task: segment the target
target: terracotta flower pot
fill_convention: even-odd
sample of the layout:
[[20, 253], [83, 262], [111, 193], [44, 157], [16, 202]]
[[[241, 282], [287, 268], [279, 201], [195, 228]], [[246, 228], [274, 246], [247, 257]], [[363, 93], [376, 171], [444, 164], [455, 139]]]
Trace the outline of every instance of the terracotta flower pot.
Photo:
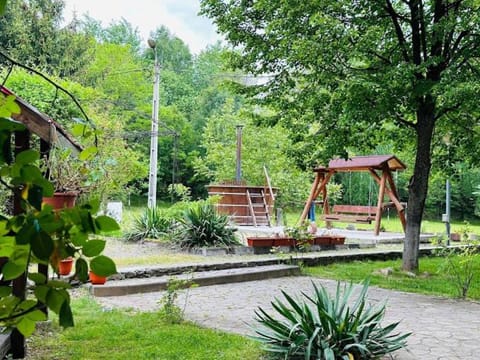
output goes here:
[[461, 241], [461, 234], [459, 233], [451, 233], [450, 235], [450, 239], [453, 241]]
[[64, 276], [69, 275], [72, 269], [73, 265], [73, 261], [74, 261], [72, 257], [68, 257], [70, 258], [63, 259], [59, 261], [58, 266], [58, 274]]
[[89, 276], [91, 284], [100, 285], [104, 285], [107, 279], [107, 278], [103, 276], [100, 276], [96, 274], [91, 271], [89, 272]]
[[49, 205], [53, 207], [54, 210], [60, 210], [66, 208], [70, 208], [74, 206], [75, 206], [75, 202], [78, 195], [76, 192], [69, 192], [65, 193], [55, 193], [53, 197], [44, 197], [42, 202]]

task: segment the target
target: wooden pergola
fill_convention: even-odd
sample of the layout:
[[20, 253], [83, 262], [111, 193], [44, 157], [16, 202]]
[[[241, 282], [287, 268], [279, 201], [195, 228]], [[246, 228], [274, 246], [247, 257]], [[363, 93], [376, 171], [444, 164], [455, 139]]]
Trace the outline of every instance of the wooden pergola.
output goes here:
[[[320, 195], [322, 199], [323, 215], [328, 228], [333, 217], [329, 217], [330, 211], [329, 203], [327, 193], [327, 184], [335, 173], [344, 172], [368, 172], [379, 186], [377, 202], [377, 206], [368, 212], [373, 212], [375, 224], [375, 235], [379, 235], [381, 224], [381, 218], [383, 210], [388, 207], [393, 207], [397, 210], [399, 218], [405, 231], [406, 226], [405, 211], [405, 205], [399, 201], [397, 189], [392, 176], [392, 172], [405, 170], [406, 166], [394, 155], [374, 155], [370, 156], [359, 156], [353, 157], [347, 160], [343, 159], [334, 159], [330, 161], [328, 167], [318, 167], [314, 170], [316, 175], [307, 201], [299, 222], [304, 222], [312, 205]], [[340, 221], [344, 220], [346, 221], [358, 219], [350, 215], [342, 217], [340, 215], [336, 220]], [[351, 213], [362, 212], [362, 206], [351, 206]], [[389, 202], [384, 202], [385, 195], [389, 198]]]
[[[73, 154], [77, 155], [82, 151], [82, 147], [75, 140], [61, 125], [29, 103], [16, 95], [9, 89], [0, 85], [0, 93], [6, 96], [12, 95], [15, 96], [15, 102], [19, 107], [21, 111], [17, 114], [12, 114], [11, 118], [25, 126], [25, 130], [15, 132], [14, 137], [15, 156], [22, 151], [30, 149], [31, 145], [32, 134], [36, 135], [40, 140], [40, 152], [42, 156], [48, 156], [50, 150], [52, 145], [62, 148], [70, 148]], [[0, 354], [2, 358], [10, 349], [14, 358], [23, 358], [25, 355], [25, 340], [23, 336], [16, 328], [10, 335], [2, 335], [0, 338]], [[25, 273], [12, 281], [12, 294], [23, 299], [25, 296], [25, 291], [27, 283], [26, 275]], [[23, 212], [18, 195], [15, 195], [13, 205], [13, 214], [15, 215]], [[48, 277], [48, 265], [38, 264], [38, 272]], [[0, 270], [6, 261], [6, 258], [0, 258]]]

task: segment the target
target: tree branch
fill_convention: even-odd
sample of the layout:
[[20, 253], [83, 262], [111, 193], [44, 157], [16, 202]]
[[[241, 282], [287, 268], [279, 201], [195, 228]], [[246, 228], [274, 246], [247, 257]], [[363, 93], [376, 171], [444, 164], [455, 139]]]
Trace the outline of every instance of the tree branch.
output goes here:
[[425, 22], [425, 15], [423, 2], [424, 1], [420, 2], [420, 15], [419, 13], [420, 19], [420, 27], [421, 45], [423, 56], [424, 61], [426, 62], [428, 58], [427, 53], [427, 43], [426, 39], [427, 29]]
[[441, 109], [435, 117], [434, 116], [434, 121], [436, 121], [441, 117], [447, 114], [452, 111], [459, 109], [461, 106], [461, 104], [459, 103], [453, 106]]
[[407, 120], [400, 114], [396, 112], [395, 113], [395, 118], [397, 121], [405, 126], [409, 127], [413, 129], [416, 129], [416, 124], [411, 122]]
[[370, 52], [368, 52], [372, 55], [380, 59], [381, 60], [385, 63], [389, 65], [392, 65], [392, 63], [389, 59], [382, 55], [377, 53], [378, 52], [372, 51]]
[[408, 54], [405, 37], [404, 36], [402, 29], [398, 20], [399, 18], [399, 13], [398, 15], [393, 7], [391, 0], [386, 0], [386, 4], [385, 8], [388, 14], [389, 14], [394, 26], [397, 37], [398, 40], [401, 47], [401, 51], [404, 59], [406, 63], [410, 62], [410, 58]]
[[[58, 84], [42, 73], [26, 65], [22, 64], [11, 58], [2, 51], [0, 51], [0, 55], [10, 62], [10, 63], [32, 72], [39, 76], [55, 87], [55, 88], [60, 90], [70, 97], [85, 118], [85, 119], [94, 129], [95, 127], [93, 122], [89, 118], [83, 108], [74, 96], [67, 90]], [[98, 146], [98, 140], [96, 134], [94, 134], [95, 138], [95, 146]]]
[[46, 307], [47, 306], [37, 301], [37, 303], [31, 307], [20, 312], [3, 317], [0, 318], [0, 321], [7, 321], [12, 320], [19, 317], [23, 316], [33, 311], [38, 309], [42, 309]]

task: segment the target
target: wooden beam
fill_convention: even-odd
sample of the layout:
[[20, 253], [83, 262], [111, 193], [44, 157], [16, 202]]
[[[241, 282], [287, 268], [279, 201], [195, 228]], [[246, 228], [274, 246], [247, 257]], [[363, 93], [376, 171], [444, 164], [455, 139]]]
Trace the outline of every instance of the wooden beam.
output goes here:
[[315, 194], [317, 193], [317, 188], [321, 180], [321, 176], [320, 172], [317, 172], [313, 183], [311, 188], [310, 193], [300, 218], [299, 223], [302, 224], [305, 220], [308, 214], [311, 205], [315, 198]]
[[16, 101], [21, 109], [21, 113], [12, 115], [13, 119], [24, 124], [29, 131], [39, 136], [43, 140], [49, 143], [56, 143], [57, 146], [61, 148], [68, 148], [72, 150], [72, 154], [77, 155], [82, 151], [82, 147], [65, 131], [53, 120], [42, 114], [35, 109], [27, 106], [22, 102]]
[[[10, 335], [12, 357], [15, 359], [24, 358], [25, 356], [25, 338], [15, 327]], [[20, 132], [15, 132], [15, 156], [21, 152], [30, 148], [30, 133], [27, 131], [22, 131]], [[13, 295], [23, 300], [25, 299], [26, 283], [26, 273], [24, 273], [12, 281], [12, 295]], [[14, 195], [14, 215], [22, 214], [23, 210], [21, 206], [20, 194], [16, 193]]]
[[[392, 191], [390, 188], [386, 187], [385, 190], [386, 194], [388, 195], [390, 199], [394, 204], [397, 209], [399, 209], [399, 208], [403, 209], [403, 205], [400, 202], [397, 197]], [[381, 181], [381, 179], [374, 171], [370, 171], [370, 173], [377, 183], [380, 185]]]
[[383, 201], [385, 193], [386, 185], [386, 180], [387, 178], [386, 171], [384, 168], [380, 183], [378, 198], [377, 205], [377, 210], [375, 218], [375, 229], [374, 233], [375, 235], [379, 235], [381, 223], [382, 209]]
[[389, 195], [390, 199], [391, 199], [395, 206], [403, 228], [404, 234], [406, 231], [406, 226], [405, 209], [403, 205], [400, 202], [398, 198], [398, 192], [394, 181], [391, 173], [389, 170], [387, 179], [394, 197], [397, 201], [394, 201], [392, 197]]

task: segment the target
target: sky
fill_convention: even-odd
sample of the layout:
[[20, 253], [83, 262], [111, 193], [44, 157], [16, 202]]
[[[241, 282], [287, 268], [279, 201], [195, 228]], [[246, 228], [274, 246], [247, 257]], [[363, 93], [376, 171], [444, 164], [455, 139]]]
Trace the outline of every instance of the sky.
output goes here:
[[140, 35], [146, 44], [149, 34], [162, 25], [166, 26], [170, 31], [188, 45], [192, 53], [197, 54], [209, 44], [213, 44], [221, 38], [215, 31], [215, 27], [207, 17], [197, 15], [200, 9], [200, 0], [194, 0], [77, 0], [64, 0], [65, 4], [64, 18], [68, 23], [76, 12], [78, 18], [84, 14], [101, 21], [103, 26], [107, 26], [113, 21], [123, 18], [139, 30]]

